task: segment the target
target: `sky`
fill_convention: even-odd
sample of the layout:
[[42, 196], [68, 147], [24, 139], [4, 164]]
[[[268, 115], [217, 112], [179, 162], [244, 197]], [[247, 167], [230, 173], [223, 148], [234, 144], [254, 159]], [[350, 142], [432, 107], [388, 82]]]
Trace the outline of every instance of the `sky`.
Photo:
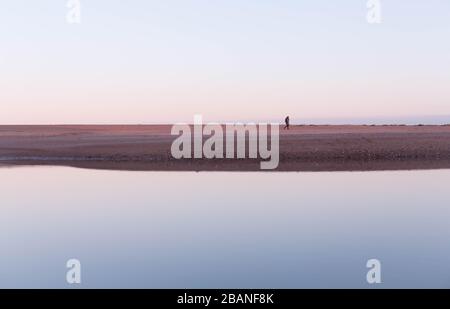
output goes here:
[[159, 123], [192, 122], [194, 114], [202, 114], [205, 121], [282, 121], [287, 114], [295, 122], [326, 123], [349, 122], [415, 122], [450, 123], [450, 0], [381, 0], [381, 24], [367, 23], [367, 0], [128, 0], [81, 0], [81, 24], [68, 24], [66, 0], [0, 0], [0, 124], [54, 124]]

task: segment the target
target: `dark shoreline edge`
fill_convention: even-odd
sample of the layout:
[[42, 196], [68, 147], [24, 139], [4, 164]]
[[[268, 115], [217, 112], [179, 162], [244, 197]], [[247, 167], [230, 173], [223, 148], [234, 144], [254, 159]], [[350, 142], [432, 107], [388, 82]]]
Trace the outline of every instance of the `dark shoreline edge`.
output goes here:
[[240, 159], [242, 160], [229, 160], [227, 163], [222, 160], [214, 161], [214, 159], [183, 160], [166, 162], [136, 161], [110, 161], [104, 160], [100, 161], [95, 159], [85, 160], [80, 159], [76, 160], [65, 160], [24, 160], [8, 161], [0, 160], [0, 168], [5, 167], [38, 166], [55, 166], [102, 170], [133, 171], [175, 171], [212, 172], [312, 172], [379, 171], [423, 170], [450, 169], [450, 160], [413, 160], [391, 161], [343, 161], [339, 162], [335, 161], [321, 162], [282, 162], [277, 169], [271, 170], [260, 170], [260, 161]]

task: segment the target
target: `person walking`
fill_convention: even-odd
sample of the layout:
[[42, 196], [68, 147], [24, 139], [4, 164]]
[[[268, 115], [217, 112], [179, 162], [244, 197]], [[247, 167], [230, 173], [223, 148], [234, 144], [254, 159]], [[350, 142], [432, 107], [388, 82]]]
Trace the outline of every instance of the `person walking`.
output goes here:
[[285, 124], [284, 129], [287, 130], [285, 129], [289, 130], [290, 124], [290, 119], [288, 115], [285, 119]]

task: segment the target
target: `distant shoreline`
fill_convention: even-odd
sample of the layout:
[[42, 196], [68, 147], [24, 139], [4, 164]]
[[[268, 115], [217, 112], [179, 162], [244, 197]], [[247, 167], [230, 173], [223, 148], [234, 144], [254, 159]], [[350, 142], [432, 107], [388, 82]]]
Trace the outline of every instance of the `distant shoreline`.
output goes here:
[[[170, 135], [170, 125], [0, 125], [0, 166], [50, 165], [100, 169], [149, 171], [260, 171], [259, 165], [260, 159], [189, 159], [177, 160], [172, 158], [170, 152], [171, 143], [177, 137]], [[450, 168], [450, 125], [296, 125], [288, 131], [280, 130], [280, 163], [277, 171], [354, 171], [436, 169]]]

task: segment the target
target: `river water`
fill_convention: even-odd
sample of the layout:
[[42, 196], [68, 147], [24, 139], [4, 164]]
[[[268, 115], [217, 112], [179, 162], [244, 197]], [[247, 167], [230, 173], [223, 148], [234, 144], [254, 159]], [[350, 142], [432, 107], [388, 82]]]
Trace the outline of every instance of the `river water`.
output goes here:
[[[268, 173], [196, 172], [133, 172], [92, 170], [63, 167], [19, 167], [0, 169], [0, 288], [73, 288], [66, 282], [67, 260], [75, 258], [81, 262], [81, 287], [90, 288], [378, 288], [450, 288], [450, 170], [365, 172]], [[368, 259], [378, 259], [381, 264], [381, 284], [369, 285], [366, 279]]]

